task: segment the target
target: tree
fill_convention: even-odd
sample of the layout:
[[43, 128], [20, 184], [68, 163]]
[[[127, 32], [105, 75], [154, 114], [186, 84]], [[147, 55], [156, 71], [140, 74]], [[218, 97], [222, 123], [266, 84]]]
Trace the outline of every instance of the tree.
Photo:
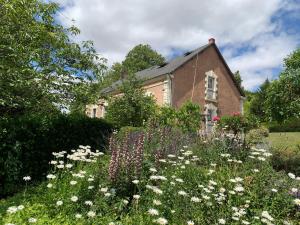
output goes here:
[[270, 82], [267, 78], [264, 83], [260, 86], [257, 92], [253, 95], [251, 101], [250, 99], [250, 104], [249, 108], [250, 114], [251, 114], [257, 117], [261, 121], [266, 121], [268, 120], [267, 115], [266, 101], [270, 85]]
[[281, 123], [287, 120], [294, 118], [300, 118], [300, 49], [298, 49], [295, 51], [284, 60], [284, 66], [285, 68], [280, 75], [278, 80], [273, 81], [268, 89], [267, 100], [266, 102], [268, 111], [268, 115], [271, 120], [277, 121]]
[[233, 74], [236, 82], [240, 88], [241, 90], [245, 90], [244, 89], [242, 85], [242, 80], [239, 70], [238, 70]]
[[55, 3], [49, 3], [39, 0], [0, 0], [1, 13], [0, 14], [0, 47], [2, 56], [0, 60], [0, 116], [14, 116], [22, 114], [35, 112], [44, 113], [54, 110], [54, 106], [63, 107], [68, 105], [74, 100], [76, 88], [77, 77], [88, 80], [98, 79], [103, 75], [105, 59], [100, 58], [93, 47], [93, 43], [89, 41], [83, 42], [79, 44], [72, 42], [70, 36], [75, 36], [79, 34], [79, 30], [75, 27], [66, 28], [58, 24], [55, 20], [55, 15], [60, 7]]
[[152, 49], [150, 45], [146, 44], [145, 45], [141, 44], [139, 44], [129, 51], [125, 58], [125, 60], [121, 63], [114, 63], [111, 68], [107, 73], [104, 79], [104, 82], [106, 86], [107, 86], [120, 79], [123, 78], [122, 75], [129, 74], [133, 74], [137, 72], [148, 68], [152, 66], [159, 65], [160, 65], [166, 62], [163, 56]]
[[134, 75], [131, 75], [125, 80], [120, 88], [121, 96], [111, 97], [109, 101], [105, 118], [113, 123], [118, 127], [129, 126], [139, 127], [156, 113], [156, 104], [154, 98], [151, 96], [147, 96], [144, 91], [141, 87], [141, 81], [137, 80]]

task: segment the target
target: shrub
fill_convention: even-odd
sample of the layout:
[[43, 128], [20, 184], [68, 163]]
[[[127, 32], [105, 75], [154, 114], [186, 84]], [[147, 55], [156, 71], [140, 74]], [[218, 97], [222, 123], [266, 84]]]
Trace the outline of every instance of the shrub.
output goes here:
[[26, 117], [2, 120], [0, 122], [1, 131], [0, 136], [0, 196], [10, 195], [19, 189], [22, 182], [22, 177], [28, 175], [32, 177], [34, 181], [38, 181], [42, 175], [46, 173], [49, 167], [48, 163], [52, 155], [52, 152], [74, 148], [81, 144], [89, 145], [94, 149], [102, 149], [106, 146], [107, 136], [112, 131], [112, 125], [101, 119], [91, 118], [83, 116], [76, 116], [58, 115], [54, 117]]
[[142, 88], [141, 89], [140, 81], [136, 80], [136, 78], [129, 76], [128, 80], [124, 81], [120, 91], [123, 94], [119, 96], [114, 96], [110, 98], [105, 117], [106, 119], [114, 124], [118, 127], [129, 126], [140, 127], [150, 118], [156, 113], [156, 104], [154, 98], [151, 96], [147, 96]]
[[188, 102], [184, 103], [178, 111], [177, 113], [178, 125], [181, 129], [182, 131], [187, 132], [191, 132], [195, 133], [196, 132], [200, 129], [201, 121], [201, 110], [200, 105], [192, 103], [191, 101], [186, 101]]
[[300, 119], [291, 119], [283, 123], [279, 124], [279, 123], [274, 122], [269, 125], [269, 131], [272, 132], [300, 132]]
[[272, 162], [271, 160], [274, 169], [278, 171], [283, 170], [287, 171], [285, 172], [290, 172], [300, 175], [300, 148], [297, 149], [299, 150], [287, 149], [289, 148], [283, 149], [274, 148], [273, 151]]
[[224, 130], [233, 132], [234, 135], [236, 135], [241, 132], [247, 132], [251, 129], [257, 127], [258, 123], [258, 121], [253, 117], [248, 117], [244, 116], [239, 113], [232, 113], [234, 114], [221, 117], [218, 123], [219, 128], [224, 129]]
[[250, 144], [254, 144], [261, 143], [263, 142], [265, 138], [269, 136], [269, 132], [267, 128], [265, 127], [258, 127], [260, 128], [252, 129], [251, 129], [247, 135], [247, 142]]
[[171, 126], [180, 128], [182, 132], [189, 133], [196, 133], [201, 127], [201, 109], [199, 105], [191, 102], [192, 101], [188, 101], [182, 105], [177, 111], [174, 108], [165, 106], [160, 108], [159, 107], [159, 112], [154, 117], [155, 122], [156, 122], [161, 126]]

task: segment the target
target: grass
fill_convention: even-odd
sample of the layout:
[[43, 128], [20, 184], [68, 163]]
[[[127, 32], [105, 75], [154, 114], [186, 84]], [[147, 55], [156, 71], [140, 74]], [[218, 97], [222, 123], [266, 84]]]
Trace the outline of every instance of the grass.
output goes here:
[[[196, 144], [181, 147], [179, 151], [172, 154], [168, 153], [157, 163], [151, 160], [150, 154], [144, 154], [141, 175], [137, 177], [132, 177], [125, 171], [130, 171], [128, 167], [119, 168], [122, 172], [118, 179], [122, 178], [122, 182], [111, 182], [108, 174], [110, 155], [99, 155], [89, 160], [92, 154], [86, 154], [85, 149], [78, 149], [73, 155], [80, 155], [80, 159], [71, 156], [63, 165], [72, 164], [72, 168], [59, 169], [55, 164], [51, 173], [56, 176], [40, 185], [27, 190], [25, 196], [21, 193], [0, 202], [0, 224], [29, 224], [29, 218], [37, 219], [36, 224], [67, 224], [140, 225], [163, 224], [176, 224], [189, 225], [222, 224], [249, 224], [296, 224], [300, 219], [299, 206], [295, 205], [295, 196], [291, 195], [292, 188], [300, 188], [299, 178], [295, 179], [292, 175], [288, 176], [282, 172], [275, 172], [269, 161], [270, 154], [267, 150], [257, 149], [248, 150], [238, 149], [233, 151], [226, 140], [217, 139], [210, 141], [200, 141]], [[7, 209], [13, 206], [16, 211], [9, 213]], [[71, 201], [72, 196], [78, 196], [78, 201]], [[19, 205], [24, 205], [24, 209], [16, 209]], [[58, 206], [56, 201], [63, 201], [62, 205]], [[47, 187], [50, 182], [54, 186], [50, 188]], [[72, 186], [71, 181], [78, 181]], [[132, 180], [139, 180], [133, 184]]]
[[271, 146], [279, 149], [283, 149], [296, 150], [300, 149], [300, 132], [284, 132], [282, 133], [270, 133], [268, 139], [269, 143], [270, 141]]

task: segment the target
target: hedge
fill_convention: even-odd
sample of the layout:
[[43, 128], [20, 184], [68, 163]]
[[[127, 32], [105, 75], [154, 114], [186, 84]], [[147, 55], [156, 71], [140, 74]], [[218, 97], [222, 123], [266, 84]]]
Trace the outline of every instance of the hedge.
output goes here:
[[281, 124], [277, 123], [271, 123], [269, 126], [269, 131], [272, 132], [300, 132], [300, 119], [292, 119], [286, 122]]
[[0, 119], [0, 198], [12, 194], [21, 189], [24, 184], [23, 177], [28, 175], [32, 177], [33, 182], [43, 180], [49, 168], [49, 162], [52, 158], [52, 152], [63, 151], [61, 150], [69, 151], [81, 145], [90, 145], [92, 149], [98, 149], [103, 152], [108, 141], [108, 136], [112, 130], [111, 124], [101, 119], [93, 118], [89, 118], [85, 116], [62, 115], [47, 117], [29, 117], [5, 119]]

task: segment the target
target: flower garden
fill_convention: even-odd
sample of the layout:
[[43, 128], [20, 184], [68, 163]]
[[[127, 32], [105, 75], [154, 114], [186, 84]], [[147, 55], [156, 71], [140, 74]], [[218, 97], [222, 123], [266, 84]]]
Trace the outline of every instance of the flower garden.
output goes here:
[[45, 181], [38, 185], [32, 187], [30, 174], [22, 179], [27, 185], [23, 192], [17, 194], [0, 202], [0, 223], [9, 225], [18, 224], [100, 224], [108, 225], [120, 224], [185, 224], [189, 225], [216, 224], [299, 224], [300, 218], [300, 177], [295, 174], [286, 172], [276, 172], [270, 162], [271, 152], [266, 149], [252, 146], [242, 145], [236, 137], [222, 132], [210, 137], [188, 135], [175, 128], [150, 126], [146, 128], [116, 132], [111, 137], [108, 149], [93, 150], [88, 146], [79, 146], [77, 150], [53, 152], [53, 159], [49, 162], [52, 168], [46, 176]]

